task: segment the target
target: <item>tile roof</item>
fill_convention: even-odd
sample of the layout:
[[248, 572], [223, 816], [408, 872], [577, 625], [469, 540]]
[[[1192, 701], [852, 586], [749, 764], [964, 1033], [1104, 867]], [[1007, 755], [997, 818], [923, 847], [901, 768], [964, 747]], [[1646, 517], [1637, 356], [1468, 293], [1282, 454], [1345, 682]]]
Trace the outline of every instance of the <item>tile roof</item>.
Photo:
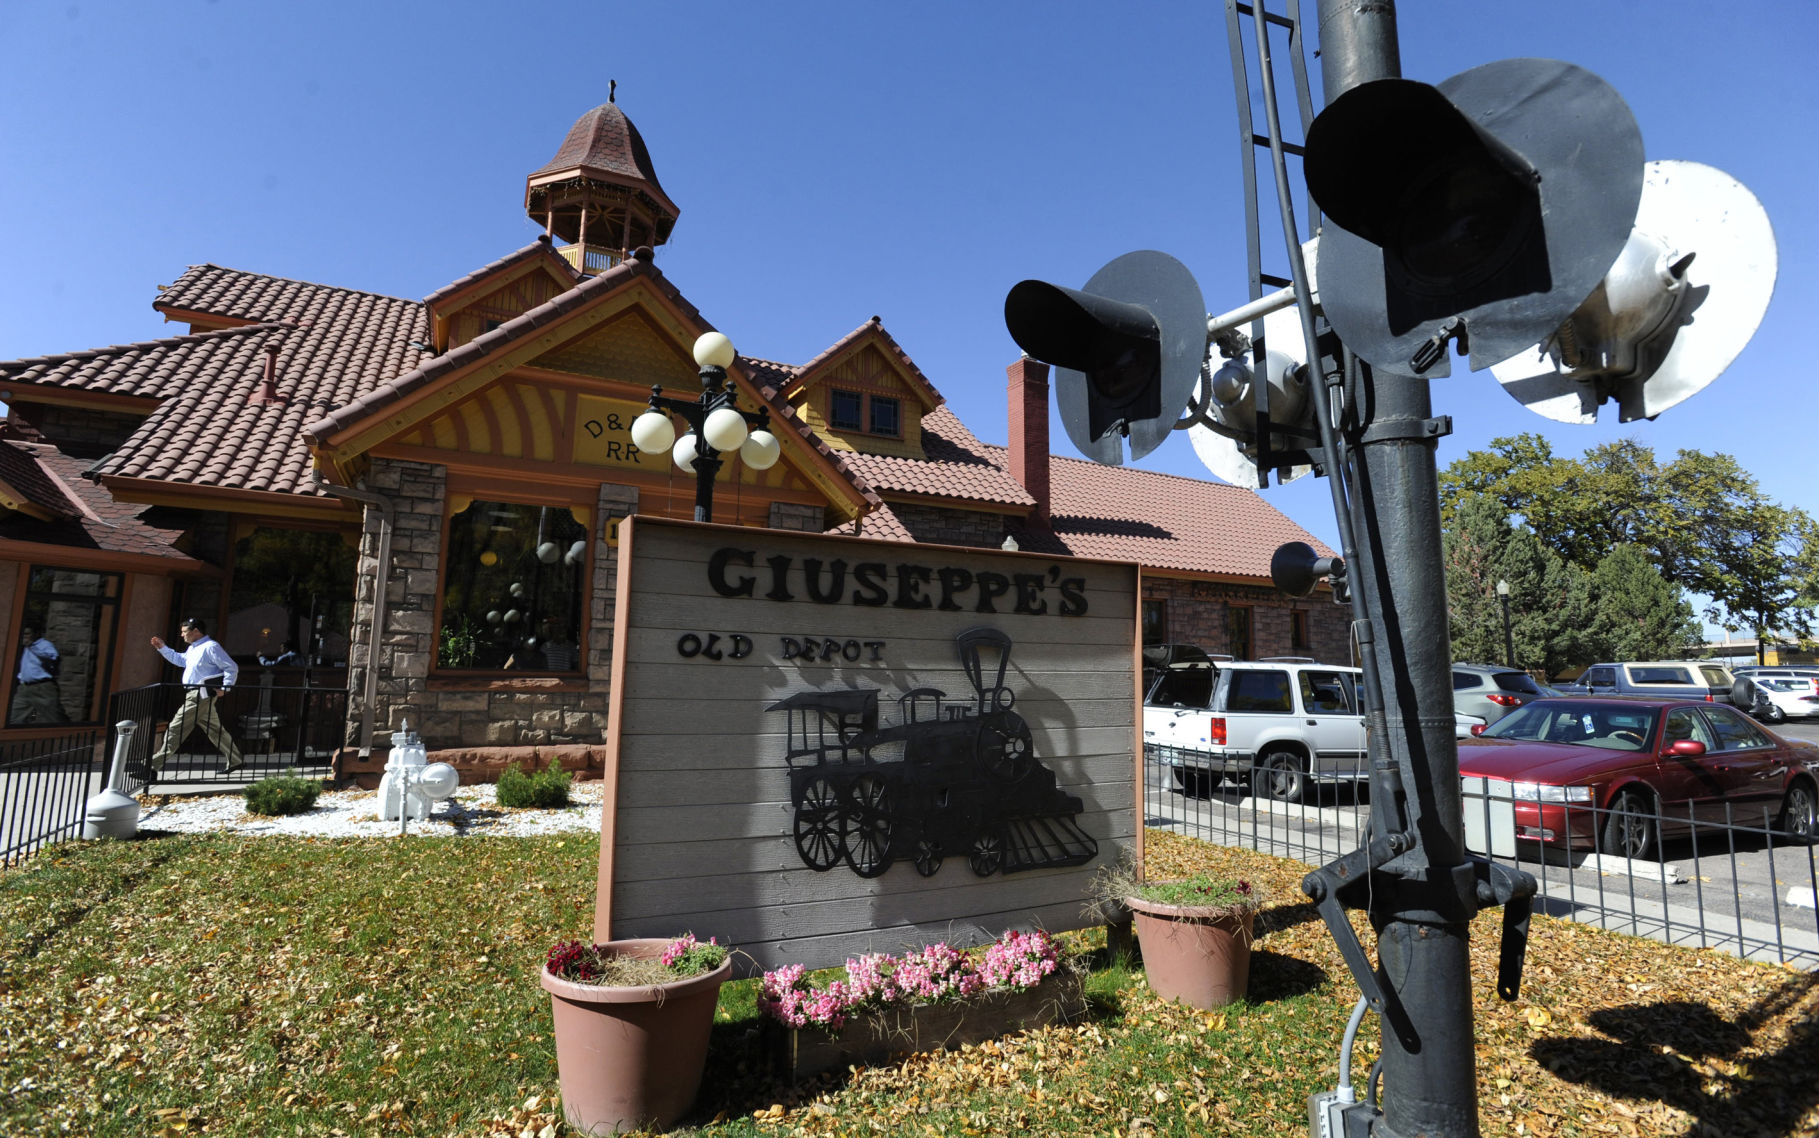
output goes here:
[[8, 451], [14, 461], [23, 460], [32, 463], [46, 480], [55, 484], [71, 506], [71, 513], [48, 523], [19, 514], [0, 521], [0, 539], [153, 556], [198, 569], [203, 565], [175, 547], [182, 528], [163, 528], [145, 519], [154, 512], [139, 503], [120, 502], [85, 477], [86, 461], [66, 456], [49, 444], [9, 441], [0, 442], [0, 451]]
[[584, 113], [575, 123], [552, 159], [528, 177], [533, 180], [578, 167], [590, 172], [615, 176], [619, 180], [648, 182], [659, 194], [663, 193], [641, 134], [615, 103], [609, 101]]
[[922, 416], [923, 449], [929, 458], [923, 460], [875, 454], [851, 453], [844, 456], [878, 490], [1028, 508], [1035, 505], [1035, 500], [991, 455], [992, 449], [982, 445], [945, 405]]
[[[1015, 534], [1023, 549], [1138, 562], [1149, 568], [1267, 579], [1270, 559], [1279, 544], [1303, 540], [1326, 556], [1331, 554], [1324, 544], [1248, 488], [1127, 467], [1104, 466], [1085, 460], [1052, 456], [1051, 461], [1051, 530], [1028, 528]], [[987, 447], [996, 462], [1008, 462], [1006, 448]]]
[[[409, 345], [428, 336], [423, 305], [413, 301], [204, 265], [194, 266], [162, 292], [155, 306], [251, 323], [228, 329], [67, 354], [0, 363], [0, 378], [12, 385], [29, 384], [149, 398], [160, 402], [125, 444], [94, 468], [94, 475], [156, 479], [198, 485], [320, 496], [310, 477], [312, 462], [302, 427], [326, 411], [352, 402], [387, 380], [411, 369], [423, 356]], [[276, 402], [258, 401], [268, 347], [276, 348]]]

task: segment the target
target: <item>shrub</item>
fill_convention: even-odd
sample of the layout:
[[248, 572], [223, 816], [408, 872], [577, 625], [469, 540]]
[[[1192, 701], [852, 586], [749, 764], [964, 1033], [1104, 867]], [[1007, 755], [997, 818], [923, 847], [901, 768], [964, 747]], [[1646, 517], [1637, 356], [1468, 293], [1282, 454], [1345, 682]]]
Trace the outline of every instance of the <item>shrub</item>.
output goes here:
[[498, 804], [507, 807], [557, 808], [569, 805], [570, 777], [552, 757], [544, 771], [525, 774], [515, 762], [508, 766], [498, 778], [495, 791]]
[[246, 788], [245, 795], [249, 812], [266, 816], [284, 816], [300, 814], [312, 809], [322, 789], [320, 781], [298, 777], [293, 774], [262, 779]]

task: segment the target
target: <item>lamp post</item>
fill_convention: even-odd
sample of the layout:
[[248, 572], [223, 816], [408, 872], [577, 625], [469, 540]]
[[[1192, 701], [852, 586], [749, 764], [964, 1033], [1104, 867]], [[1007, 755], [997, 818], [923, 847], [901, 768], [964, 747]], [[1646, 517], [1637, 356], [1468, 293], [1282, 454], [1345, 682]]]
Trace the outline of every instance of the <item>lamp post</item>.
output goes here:
[[[780, 454], [780, 443], [768, 430], [768, 411], [746, 412], [736, 407], [736, 393], [726, 386], [726, 369], [737, 356], [729, 338], [718, 332], [707, 332], [697, 339], [692, 351], [700, 370], [702, 393], [694, 401], [663, 396], [660, 385], [653, 385], [649, 410], [635, 419], [630, 430], [634, 444], [646, 454], [670, 453], [679, 468], [696, 476], [695, 521], [712, 521], [713, 482], [723, 463], [722, 453], [737, 450], [748, 466], [761, 471], [774, 465]], [[689, 431], [678, 438], [669, 414], [673, 412], [685, 420]]]
[[1495, 589], [1501, 605], [1503, 627], [1506, 644], [1506, 665], [1515, 668], [1513, 642], [1509, 611], [1509, 603], [1510, 585], [1506, 579], [1499, 579], [1496, 583]]

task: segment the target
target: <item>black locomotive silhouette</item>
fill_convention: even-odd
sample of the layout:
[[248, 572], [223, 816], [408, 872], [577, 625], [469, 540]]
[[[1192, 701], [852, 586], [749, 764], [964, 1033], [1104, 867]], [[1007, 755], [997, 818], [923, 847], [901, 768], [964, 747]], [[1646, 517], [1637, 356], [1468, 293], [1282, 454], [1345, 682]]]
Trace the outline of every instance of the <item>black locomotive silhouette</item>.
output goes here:
[[[878, 877], [898, 858], [909, 858], [923, 877], [935, 875], [946, 856], [964, 853], [975, 875], [1082, 864], [1096, 856], [1099, 844], [1075, 823], [1083, 802], [1059, 790], [1053, 773], [1035, 757], [1028, 723], [1011, 709], [1015, 694], [1003, 683], [1013, 642], [997, 629], [975, 628], [956, 636], [960, 662], [976, 692], [972, 705], [951, 701], [938, 689], [920, 686], [898, 696], [898, 723], [879, 725], [879, 689], [810, 690], [797, 693], [765, 708], [788, 713], [788, 762], [796, 848], [805, 864], [822, 872], [844, 862], [862, 878]], [[996, 676], [987, 686], [983, 654], [997, 650]]]

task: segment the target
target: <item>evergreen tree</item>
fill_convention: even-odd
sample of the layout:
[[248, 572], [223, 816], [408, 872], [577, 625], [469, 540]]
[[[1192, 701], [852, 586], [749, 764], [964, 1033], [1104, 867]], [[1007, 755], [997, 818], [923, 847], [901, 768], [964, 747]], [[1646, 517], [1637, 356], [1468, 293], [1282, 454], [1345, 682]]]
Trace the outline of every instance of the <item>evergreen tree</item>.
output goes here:
[[1585, 574], [1556, 555], [1528, 527], [1511, 525], [1502, 502], [1486, 493], [1461, 495], [1443, 539], [1453, 659], [1460, 662], [1504, 663], [1508, 654], [1503, 622], [1503, 603], [1495, 588], [1499, 580], [1508, 582], [1510, 633], [1517, 667], [1551, 676], [1584, 660], [1587, 651], [1586, 630], [1590, 614], [1588, 585]]
[[1703, 640], [1702, 631], [1692, 607], [1677, 588], [1664, 579], [1641, 548], [1626, 543], [1615, 548], [1601, 560], [1591, 576], [1593, 615], [1589, 640], [1592, 656], [1604, 660], [1680, 659]]

